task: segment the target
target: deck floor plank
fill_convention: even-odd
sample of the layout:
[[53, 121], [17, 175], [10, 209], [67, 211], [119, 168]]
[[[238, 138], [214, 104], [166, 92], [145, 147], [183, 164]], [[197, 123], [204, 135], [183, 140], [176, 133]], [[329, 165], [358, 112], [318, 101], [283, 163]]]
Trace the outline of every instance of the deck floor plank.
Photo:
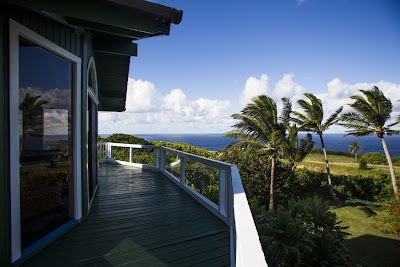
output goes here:
[[48, 247], [42, 252], [27, 262], [23, 266], [106, 266], [188, 266], [196, 264], [204, 266], [225, 266], [230, 264], [230, 258], [229, 249], [230, 245], [229, 230], [225, 224], [203, 207], [166, 177], [160, 173], [114, 164], [101, 164], [99, 172], [99, 188], [88, 219]]

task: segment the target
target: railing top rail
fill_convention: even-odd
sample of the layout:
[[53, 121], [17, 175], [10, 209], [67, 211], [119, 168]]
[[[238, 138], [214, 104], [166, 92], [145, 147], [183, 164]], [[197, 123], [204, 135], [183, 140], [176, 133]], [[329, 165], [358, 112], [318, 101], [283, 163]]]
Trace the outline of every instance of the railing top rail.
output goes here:
[[232, 165], [232, 164], [227, 163], [211, 159], [181, 151], [165, 147], [158, 146], [152, 145], [148, 145], [132, 144], [118, 143], [105, 142], [101, 143], [97, 143], [100, 145], [103, 145], [107, 144], [112, 146], [121, 147], [125, 147], [151, 149], [162, 149], [166, 151], [168, 151], [182, 157], [211, 166], [212, 167], [220, 169], [229, 170]]
[[101, 142], [103, 143], [98, 143], [98, 145], [104, 145], [106, 144], [119, 147], [130, 147], [135, 148], [154, 149], [159, 148], [158, 146], [150, 145], [133, 144], [119, 143], [105, 142]]
[[188, 159], [205, 164], [215, 168], [227, 170], [230, 170], [232, 164], [227, 163], [211, 159], [181, 151], [165, 147], [162, 147], [163, 150], [171, 152], [175, 154], [184, 158]]
[[242, 184], [237, 166], [233, 165], [231, 168], [231, 173], [233, 196], [234, 216], [236, 235], [236, 266], [267, 266], [264, 254], [261, 245], [256, 227], [251, 212], [244, 189]]

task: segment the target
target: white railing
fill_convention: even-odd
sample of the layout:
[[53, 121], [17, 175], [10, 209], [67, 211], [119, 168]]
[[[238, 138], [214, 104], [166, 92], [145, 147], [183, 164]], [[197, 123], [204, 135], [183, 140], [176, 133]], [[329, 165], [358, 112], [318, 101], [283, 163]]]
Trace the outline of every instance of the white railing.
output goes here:
[[[99, 162], [113, 162], [125, 165], [147, 169], [151, 169], [159, 171], [169, 178], [176, 184], [229, 226], [230, 230], [231, 246], [231, 260], [232, 266], [267, 266], [253, 218], [246, 197], [237, 167], [234, 165], [198, 156], [188, 153], [164, 147], [149, 145], [126, 144], [120, 143], [99, 143]], [[218, 204], [213, 202], [191, 187], [186, 182], [185, 176], [186, 172], [185, 161], [189, 160], [200, 163], [214, 168], [218, 170]], [[135, 149], [149, 150], [154, 152], [154, 165], [135, 163], [134, 158]], [[129, 161], [122, 161], [113, 158], [113, 147], [124, 147], [129, 149]], [[180, 158], [168, 166], [179, 165], [179, 178], [166, 169], [167, 158], [165, 153], [169, 153]]]

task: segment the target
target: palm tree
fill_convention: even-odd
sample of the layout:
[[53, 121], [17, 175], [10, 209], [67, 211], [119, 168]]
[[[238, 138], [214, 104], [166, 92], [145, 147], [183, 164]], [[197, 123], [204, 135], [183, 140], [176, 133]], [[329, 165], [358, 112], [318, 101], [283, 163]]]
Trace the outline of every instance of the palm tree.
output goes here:
[[283, 104], [283, 109], [280, 118], [280, 120], [287, 131], [286, 137], [288, 141], [286, 145], [285, 157], [287, 157], [289, 161], [290, 166], [292, 166], [292, 170], [296, 169], [298, 163], [302, 161], [311, 151], [313, 149], [314, 143], [312, 140], [312, 135], [308, 133], [304, 138], [300, 140], [300, 145], [298, 135], [300, 128], [296, 124], [291, 123], [292, 117], [291, 119], [292, 111], [292, 104], [290, 98], [282, 98]]
[[43, 135], [43, 106], [49, 103], [45, 100], [40, 100], [40, 96], [33, 96], [27, 93], [21, 103], [19, 108], [22, 112], [22, 137], [20, 140], [20, 155], [22, 151], [27, 136], [31, 136], [36, 137]]
[[399, 123], [399, 120], [391, 124], [387, 125], [386, 124], [391, 117], [392, 107], [391, 99], [386, 98], [382, 91], [377, 87], [375, 86], [369, 90], [359, 90], [365, 96], [359, 95], [354, 95], [350, 97], [356, 101], [353, 103], [348, 105], [357, 112], [350, 112], [346, 113], [341, 116], [341, 125], [351, 130], [347, 130], [347, 135], [361, 136], [376, 135], [381, 140], [384, 151], [389, 165], [393, 188], [396, 195], [398, 193], [398, 189], [393, 166], [384, 136], [385, 134], [390, 135], [396, 135], [400, 134], [400, 130], [392, 130], [391, 127]]
[[[285, 135], [285, 126], [290, 122], [284, 117], [289, 118], [288, 114], [284, 114], [278, 119], [277, 107], [275, 101], [266, 95], [261, 95], [256, 97], [240, 112], [232, 115], [234, 119], [239, 120], [234, 126], [235, 130], [225, 133], [224, 136], [237, 138], [240, 139], [231, 145], [230, 144], [229, 150], [241, 149], [254, 149], [258, 152], [266, 155], [271, 162], [270, 187], [270, 193], [269, 210], [274, 211], [274, 196], [275, 174], [275, 167], [278, 158], [283, 156], [287, 143], [287, 139]], [[285, 106], [284, 110], [290, 114], [292, 108]]]
[[312, 140], [312, 135], [308, 132], [305, 137], [299, 141], [298, 132], [299, 134], [300, 128], [295, 124], [290, 124], [287, 128], [288, 132], [287, 136], [289, 143], [287, 154], [288, 159], [293, 171], [297, 168], [297, 164], [304, 160], [307, 155], [311, 152], [314, 146], [314, 142]]
[[323, 138], [323, 132], [329, 129], [330, 126], [337, 123], [339, 119], [338, 116], [341, 111], [342, 111], [343, 107], [338, 108], [327, 120], [323, 123], [324, 114], [321, 100], [314, 95], [310, 93], [303, 94], [308, 98], [308, 101], [304, 100], [298, 100], [298, 104], [302, 107], [304, 113], [293, 111], [293, 113], [296, 117], [291, 120], [299, 124], [301, 131], [308, 131], [315, 132], [320, 138], [321, 144], [324, 154], [326, 165], [328, 183], [329, 187], [332, 197], [335, 201], [339, 200], [336, 195], [333, 189], [330, 172], [329, 163], [327, 155]]
[[355, 156], [355, 160], [357, 163], [357, 158], [358, 154], [362, 151], [362, 148], [357, 141], [354, 141], [349, 144], [349, 152], [353, 154], [354, 152]]

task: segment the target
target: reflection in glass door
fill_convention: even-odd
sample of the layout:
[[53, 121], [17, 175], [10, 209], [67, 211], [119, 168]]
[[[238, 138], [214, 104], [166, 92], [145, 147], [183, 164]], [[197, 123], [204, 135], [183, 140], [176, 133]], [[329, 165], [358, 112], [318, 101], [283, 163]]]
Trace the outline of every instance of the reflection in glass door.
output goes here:
[[74, 196], [73, 147], [72, 128], [73, 122], [72, 111], [73, 63], [33, 43], [20, 39], [19, 46], [19, 122], [20, 196], [21, 244], [22, 250], [42, 238], [74, 217]]

